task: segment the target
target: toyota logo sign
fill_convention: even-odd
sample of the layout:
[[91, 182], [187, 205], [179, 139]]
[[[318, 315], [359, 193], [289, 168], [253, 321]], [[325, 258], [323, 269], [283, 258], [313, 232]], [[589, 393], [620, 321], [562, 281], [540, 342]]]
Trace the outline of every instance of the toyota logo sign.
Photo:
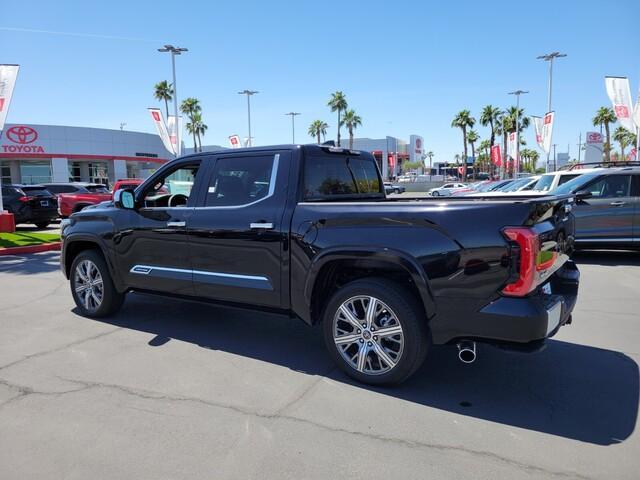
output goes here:
[[22, 144], [23, 145], [32, 143], [36, 141], [38, 137], [37, 131], [30, 127], [26, 126], [13, 126], [6, 131], [6, 135], [7, 139], [14, 143]]

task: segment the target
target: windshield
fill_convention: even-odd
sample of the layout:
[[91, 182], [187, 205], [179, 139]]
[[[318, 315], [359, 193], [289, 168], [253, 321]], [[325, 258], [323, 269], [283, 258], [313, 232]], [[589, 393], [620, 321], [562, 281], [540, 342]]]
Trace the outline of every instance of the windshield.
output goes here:
[[516, 180], [503, 186], [496, 189], [498, 191], [507, 192], [511, 192], [516, 191], [531, 181], [529, 178], [526, 178], [522, 179]]
[[598, 177], [602, 172], [592, 172], [594, 173], [584, 174], [572, 179], [566, 183], [554, 189], [553, 194], [566, 194], [575, 193], [581, 189], [585, 185], [593, 179]]
[[548, 191], [551, 189], [555, 175], [556, 174], [544, 174], [540, 178], [533, 187], [532, 190], [537, 191]]

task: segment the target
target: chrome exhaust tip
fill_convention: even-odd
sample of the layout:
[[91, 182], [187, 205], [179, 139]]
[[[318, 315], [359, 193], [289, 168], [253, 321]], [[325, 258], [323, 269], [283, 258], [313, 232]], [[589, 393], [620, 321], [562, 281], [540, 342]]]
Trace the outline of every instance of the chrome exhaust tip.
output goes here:
[[462, 341], [457, 344], [458, 350], [458, 357], [461, 362], [468, 364], [473, 363], [476, 359], [476, 342], [472, 341]]

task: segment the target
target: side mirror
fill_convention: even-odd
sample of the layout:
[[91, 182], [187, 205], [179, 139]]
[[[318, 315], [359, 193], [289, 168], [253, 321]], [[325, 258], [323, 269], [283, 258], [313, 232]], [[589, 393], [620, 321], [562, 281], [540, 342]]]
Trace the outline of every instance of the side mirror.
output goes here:
[[576, 200], [579, 201], [585, 200], [592, 197], [592, 193], [590, 191], [584, 190], [580, 190], [575, 193]]
[[113, 196], [114, 204], [117, 208], [126, 209], [135, 209], [135, 202], [134, 191], [130, 189], [120, 189], [115, 192]]

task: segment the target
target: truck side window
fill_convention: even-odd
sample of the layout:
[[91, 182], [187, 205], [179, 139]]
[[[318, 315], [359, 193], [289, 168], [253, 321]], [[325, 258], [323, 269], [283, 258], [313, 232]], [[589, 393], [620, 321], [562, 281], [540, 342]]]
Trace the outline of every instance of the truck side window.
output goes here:
[[262, 155], [258, 156], [218, 158], [209, 182], [205, 203], [206, 206], [240, 206], [255, 202], [264, 198], [273, 193], [272, 183], [275, 179], [274, 161], [278, 155]]
[[199, 168], [199, 161], [195, 164], [183, 165], [167, 173], [162, 177], [156, 178], [155, 183], [147, 187], [144, 193], [143, 199], [145, 207], [150, 208], [160, 208], [182, 206], [187, 205]]

